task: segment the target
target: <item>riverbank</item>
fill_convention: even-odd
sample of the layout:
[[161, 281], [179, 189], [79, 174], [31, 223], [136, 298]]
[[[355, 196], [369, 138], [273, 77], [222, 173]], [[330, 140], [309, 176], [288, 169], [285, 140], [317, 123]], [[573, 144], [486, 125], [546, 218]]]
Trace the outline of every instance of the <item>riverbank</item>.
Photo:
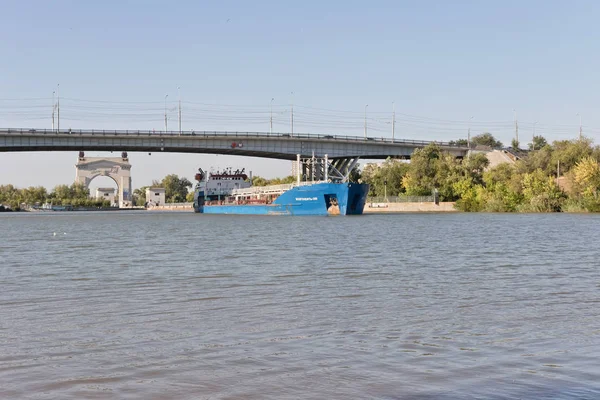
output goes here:
[[193, 212], [193, 203], [175, 203], [171, 204], [168, 204], [156, 206], [152, 206], [145, 209], [148, 211], [160, 211], [183, 212]]
[[377, 213], [418, 213], [441, 212], [459, 212], [454, 208], [455, 202], [441, 202], [437, 204], [433, 202], [399, 202], [397, 203], [367, 203], [363, 211], [364, 214]]
[[[438, 212], [459, 212], [454, 207], [455, 202], [440, 202], [438, 205], [433, 202], [400, 202], [396, 203], [366, 203], [363, 213], [367, 214], [372, 213], [393, 213]], [[176, 204], [168, 204], [146, 208], [149, 211], [189, 212], [193, 212], [193, 207], [192, 203], [180, 203]]]

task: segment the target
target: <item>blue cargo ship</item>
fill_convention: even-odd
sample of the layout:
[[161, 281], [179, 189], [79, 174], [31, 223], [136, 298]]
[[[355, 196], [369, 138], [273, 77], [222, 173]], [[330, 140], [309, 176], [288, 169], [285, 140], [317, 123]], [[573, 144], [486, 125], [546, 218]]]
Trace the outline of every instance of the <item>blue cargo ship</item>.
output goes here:
[[252, 187], [243, 170], [232, 172], [228, 170], [207, 175], [200, 169], [196, 177], [197, 182], [194, 198], [194, 211], [198, 213], [211, 214], [274, 215], [362, 215], [370, 185], [357, 183], [321, 181], [297, 182], [289, 184]]

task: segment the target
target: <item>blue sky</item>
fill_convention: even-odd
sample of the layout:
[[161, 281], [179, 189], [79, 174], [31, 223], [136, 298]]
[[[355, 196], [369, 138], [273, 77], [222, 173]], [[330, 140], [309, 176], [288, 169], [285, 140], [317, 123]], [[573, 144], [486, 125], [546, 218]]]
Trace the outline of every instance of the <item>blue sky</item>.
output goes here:
[[[537, 132], [552, 140], [576, 137], [579, 127], [578, 112], [583, 116], [584, 133], [600, 143], [600, 119], [595, 112], [598, 103], [600, 60], [599, 2], [591, 1], [311, 1], [294, 2], [276, 1], [93, 1], [3, 1], [0, 49], [0, 126], [50, 128], [52, 92], [60, 82], [61, 106], [61, 127], [90, 128], [163, 129], [164, 95], [168, 94], [169, 127], [176, 128], [177, 86], [181, 87], [184, 129], [268, 131], [270, 99], [274, 97], [275, 131], [289, 131], [289, 105], [294, 95], [295, 131], [362, 135], [365, 103], [372, 135], [390, 136], [392, 101], [397, 111], [396, 137], [432, 140], [449, 140], [466, 136], [469, 117], [473, 116], [472, 134], [489, 131], [508, 144], [513, 136], [513, 109], [517, 111], [522, 144], [531, 137], [534, 121], [538, 121]], [[289, 175], [289, 162], [223, 156], [132, 153], [134, 187], [139, 187], [172, 172], [191, 178], [197, 167], [244, 167], [266, 177]], [[52, 186], [73, 181], [76, 154], [66, 153], [0, 153], [0, 183]], [[96, 179], [93, 186], [106, 186], [107, 182]]]

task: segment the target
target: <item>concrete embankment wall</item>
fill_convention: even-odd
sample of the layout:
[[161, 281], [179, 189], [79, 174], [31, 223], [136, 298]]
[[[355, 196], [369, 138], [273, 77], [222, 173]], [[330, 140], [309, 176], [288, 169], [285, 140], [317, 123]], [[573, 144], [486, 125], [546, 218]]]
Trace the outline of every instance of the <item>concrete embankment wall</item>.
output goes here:
[[155, 206], [147, 208], [148, 211], [170, 211], [189, 212], [193, 212], [193, 204], [191, 203], [179, 203], [177, 204], [168, 204], [157, 206]]
[[454, 207], [455, 202], [441, 202], [437, 205], [432, 202], [401, 202], [397, 203], [366, 203], [363, 213], [390, 213], [413, 212], [458, 212]]
[[[364, 213], [391, 213], [414, 212], [458, 212], [454, 207], [455, 202], [441, 202], [437, 205], [432, 202], [404, 202], [400, 203], [367, 203], [364, 209]], [[167, 204], [148, 208], [148, 211], [168, 211], [189, 212], [193, 212], [193, 208], [192, 203], [187, 204]]]

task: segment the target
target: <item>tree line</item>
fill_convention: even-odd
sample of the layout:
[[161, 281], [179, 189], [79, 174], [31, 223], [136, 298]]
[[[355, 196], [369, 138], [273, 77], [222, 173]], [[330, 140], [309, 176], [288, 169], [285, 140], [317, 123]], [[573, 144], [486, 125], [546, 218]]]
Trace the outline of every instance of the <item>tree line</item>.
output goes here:
[[[371, 196], [396, 195], [429, 195], [437, 189], [441, 201], [456, 201], [456, 209], [466, 211], [511, 212], [600, 211], [600, 147], [594, 145], [590, 139], [556, 141], [550, 144], [539, 135], [530, 143], [528, 152], [514, 150], [518, 157], [514, 164], [506, 163], [490, 168], [488, 158], [480, 152], [460, 160], [441, 150], [439, 146], [432, 144], [413, 153], [410, 163], [392, 159], [386, 160], [381, 166], [367, 165], [362, 172], [360, 180], [371, 185], [370, 192]], [[491, 134], [484, 134], [489, 147], [497, 148], [502, 146]], [[482, 138], [480, 134], [472, 143]]]
[[[0, 203], [14, 210], [19, 210], [22, 205], [31, 206], [41, 205], [47, 203], [54, 205], [71, 205], [75, 207], [101, 207], [106, 208], [111, 206], [110, 202], [106, 200], [91, 198], [89, 189], [83, 184], [75, 183], [71, 185], [57, 185], [51, 192], [41, 186], [30, 187], [26, 188], [18, 188], [10, 184], [4, 185], [0, 185]], [[174, 174], [165, 176], [162, 180], [154, 180], [151, 187], [160, 187], [165, 188], [166, 198], [166, 202], [178, 202], [193, 201], [193, 193], [188, 190], [192, 187], [192, 183], [185, 177], [181, 178]], [[151, 186], [146, 186], [134, 190], [133, 195], [134, 204], [140, 206], [144, 206], [146, 199], [146, 189]]]
[[75, 183], [71, 185], [58, 185], [50, 192], [45, 188], [41, 186], [34, 186], [20, 189], [10, 184], [4, 185], [0, 185], [0, 204], [7, 206], [14, 210], [19, 210], [22, 205], [33, 206], [49, 203], [56, 205], [71, 205], [75, 207], [110, 207], [110, 202], [102, 199], [99, 200], [89, 197], [89, 190], [82, 184]]

